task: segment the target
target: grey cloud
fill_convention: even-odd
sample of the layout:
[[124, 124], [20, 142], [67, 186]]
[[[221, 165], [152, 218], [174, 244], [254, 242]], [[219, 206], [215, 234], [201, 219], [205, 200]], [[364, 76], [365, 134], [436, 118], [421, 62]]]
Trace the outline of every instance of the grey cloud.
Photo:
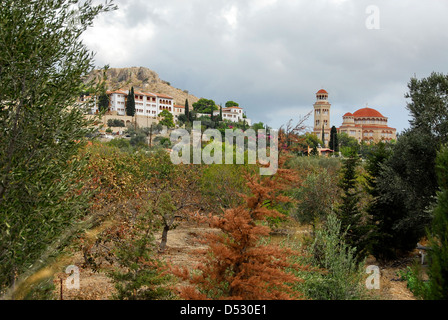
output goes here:
[[[126, 11], [125, 21], [114, 21], [123, 24], [123, 28], [131, 28], [149, 19], [155, 35], [148, 43], [142, 43], [132, 53], [127, 64], [116, 67], [139, 65], [149, 67], [177, 87], [188, 90], [195, 95], [212, 99], [219, 103], [234, 99], [246, 108], [248, 116], [257, 121], [264, 121], [276, 127], [311, 110], [315, 98], [314, 93], [322, 87], [329, 91], [334, 114], [342, 114], [365, 106], [366, 102], [390, 118], [390, 124], [400, 130], [408, 127], [404, 97], [407, 82], [414, 73], [419, 77], [428, 76], [431, 71], [445, 72], [448, 60], [446, 54], [448, 47], [447, 35], [448, 21], [445, 17], [448, 7], [448, 2], [431, 0], [423, 1], [409, 0], [377, 1], [351, 0], [337, 3], [331, 0], [297, 1], [280, 1], [259, 10], [254, 10], [257, 1], [191, 0], [122, 1]], [[369, 30], [365, 27], [366, 7], [372, 3], [380, 9], [380, 30]], [[239, 8], [234, 29], [221, 14], [233, 6]], [[275, 110], [291, 110], [291, 114], [280, 112], [281, 116], [269, 116]], [[332, 124], [339, 125], [343, 120], [333, 115]], [[101, 60], [101, 52], [97, 52], [97, 59]], [[103, 61], [113, 66], [114, 61]]]

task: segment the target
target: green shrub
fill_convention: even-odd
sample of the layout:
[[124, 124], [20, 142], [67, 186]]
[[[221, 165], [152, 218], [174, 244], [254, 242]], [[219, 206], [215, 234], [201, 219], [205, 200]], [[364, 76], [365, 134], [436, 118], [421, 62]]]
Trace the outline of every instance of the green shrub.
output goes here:
[[298, 169], [302, 170], [306, 172], [319, 172], [323, 169], [327, 170], [328, 174], [332, 175], [336, 172], [338, 172], [341, 166], [341, 161], [339, 158], [325, 157], [312, 157], [298, 156], [287, 161], [286, 166], [292, 169]]
[[292, 190], [292, 197], [297, 200], [297, 204], [291, 213], [294, 218], [303, 224], [312, 224], [313, 228], [321, 221], [325, 220], [325, 218], [331, 211], [337, 198], [338, 193], [338, 189], [337, 185], [324, 167], [321, 172], [313, 172], [308, 175], [300, 188]]
[[123, 120], [115, 119], [108, 119], [107, 123], [108, 127], [125, 127], [125, 124]]
[[319, 300], [350, 300], [365, 299], [367, 296], [367, 291], [363, 282], [364, 276], [362, 264], [357, 262], [355, 254], [355, 249], [347, 245], [341, 238], [341, 223], [333, 213], [328, 215], [325, 225], [316, 231], [312, 244], [305, 249], [306, 256], [301, 262], [309, 263], [314, 267], [320, 268], [323, 271], [304, 272], [298, 275], [306, 281], [302, 283], [297, 284], [299, 290], [304, 292], [308, 298]]
[[223, 210], [241, 205], [243, 200], [239, 195], [239, 193], [244, 193], [248, 192], [248, 188], [246, 187], [242, 167], [243, 166], [234, 164], [224, 165], [213, 164], [206, 167], [200, 181], [200, 186], [202, 194], [209, 204], [213, 204], [212, 207], [220, 212]]
[[130, 144], [129, 140], [122, 138], [115, 138], [117, 139], [113, 139], [107, 142], [108, 145], [119, 148], [120, 149], [123, 151], [128, 151], [132, 150], [131, 144]]
[[428, 283], [422, 280], [422, 270], [421, 266], [416, 262], [412, 267], [408, 266], [406, 269], [398, 271], [397, 273], [400, 279], [407, 282], [407, 287], [415, 296], [420, 298], [424, 296], [424, 295], [428, 290]]
[[154, 222], [154, 215], [151, 209], [149, 209], [139, 217], [137, 222], [130, 231], [126, 238], [121, 240], [114, 252], [116, 256], [119, 268], [117, 268], [109, 274], [115, 285], [117, 292], [112, 296], [116, 299], [123, 300], [142, 300], [165, 299], [173, 297], [173, 295], [166, 285], [170, 277], [163, 272], [165, 267], [161, 261], [157, 258], [157, 246], [155, 242], [154, 233], [158, 226]]
[[172, 143], [171, 144], [170, 138], [166, 137], [162, 137], [160, 140], [160, 144], [165, 148], [167, 148], [171, 147]]

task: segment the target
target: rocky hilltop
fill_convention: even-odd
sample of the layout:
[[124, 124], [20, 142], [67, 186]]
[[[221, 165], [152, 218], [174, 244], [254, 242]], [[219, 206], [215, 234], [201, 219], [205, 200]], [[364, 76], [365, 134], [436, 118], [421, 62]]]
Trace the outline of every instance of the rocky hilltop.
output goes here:
[[[192, 95], [186, 90], [172, 87], [169, 82], [160, 79], [157, 73], [145, 67], [131, 67], [129, 68], [109, 68], [107, 72], [107, 80], [106, 82], [108, 90], [115, 90], [119, 89], [128, 90], [132, 87], [137, 91], [159, 93], [168, 95], [174, 98], [176, 104], [180, 105], [184, 105], [187, 98], [190, 105], [200, 99], [193, 95]], [[87, 80], [89, 81], [95, 79], [99, 81], [102, 77], [102, 70], [94, 70], [89, 76]]]

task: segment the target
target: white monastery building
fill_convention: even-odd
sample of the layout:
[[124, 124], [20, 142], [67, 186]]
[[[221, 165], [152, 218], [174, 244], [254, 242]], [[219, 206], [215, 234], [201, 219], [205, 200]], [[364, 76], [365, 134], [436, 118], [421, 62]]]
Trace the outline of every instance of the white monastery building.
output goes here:
[[[134, 91], [135, 99], [135, 105], [136, 115], [142, 116], [146, 116], [157, 117], [160, 112], [167, 110], [174, 113], [174, 99], [167, 95], [144, 92]], [[129, 91], [118, 90], [114, 91], [106, 91], [110, 99], [109, 107], [109, 111], [118, 115], [126, 115], [125, 109], [126, 101]], [[92, 113], [97, 113], [98, 110], [96, 106]]]
[[[185, 107], [180, 105], [176, 105], [173, 97], [167, 95], [156, 93], [135, 91], [135, 116], [145, 116], [157, 119], [158, 115], [164, 110], [167, 110], [173, 114], [175, 120], [177, 120], [178, 116], [185, 113]], [[109, 97], [109, 113], [113, 115], [126, 116], [126, 103], [130, 90], [117, 90], [106, 92]], [[243, 108], [237, 106], [233, 106], [228, 108], [222, 108], [222, 114], [223, 120], [228, 120], [234, 122], [244, 121], [244, 119], [249, 126], [252, 120], [245, 118]], [[99, 110], [98, 109], [97, 102], [91, 110], [91, 114], [97, 114]], [[85, 101], [92, 97], [83, 97], [82, 100]], [[214, 111], [214, 115], [219, 115], [220, 111]]]

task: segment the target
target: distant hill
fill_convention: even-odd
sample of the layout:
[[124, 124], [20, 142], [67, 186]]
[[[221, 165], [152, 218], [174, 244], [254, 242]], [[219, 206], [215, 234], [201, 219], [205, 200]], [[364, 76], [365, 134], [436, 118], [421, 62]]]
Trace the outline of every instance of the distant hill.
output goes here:
[[[128, 90], [133, 86], [135, 91], [151, 92], [165, 94], [174, 98], [175, 104], [184, 105], [187, 98], [190, 106], [199, 100], [196, 96], [192, 95], [186, 90], [172, 87], [169, 82], [160, 79], [156, 72], [144, 67], [132, 67], [128, 68], [110, 68], [107, 72], [107, 90], [115, 90], [119, 89]], [[94, 70], [88, 77], [87, 81], [94, 79], [100, 80], [102, 77], [102, 70]]]

